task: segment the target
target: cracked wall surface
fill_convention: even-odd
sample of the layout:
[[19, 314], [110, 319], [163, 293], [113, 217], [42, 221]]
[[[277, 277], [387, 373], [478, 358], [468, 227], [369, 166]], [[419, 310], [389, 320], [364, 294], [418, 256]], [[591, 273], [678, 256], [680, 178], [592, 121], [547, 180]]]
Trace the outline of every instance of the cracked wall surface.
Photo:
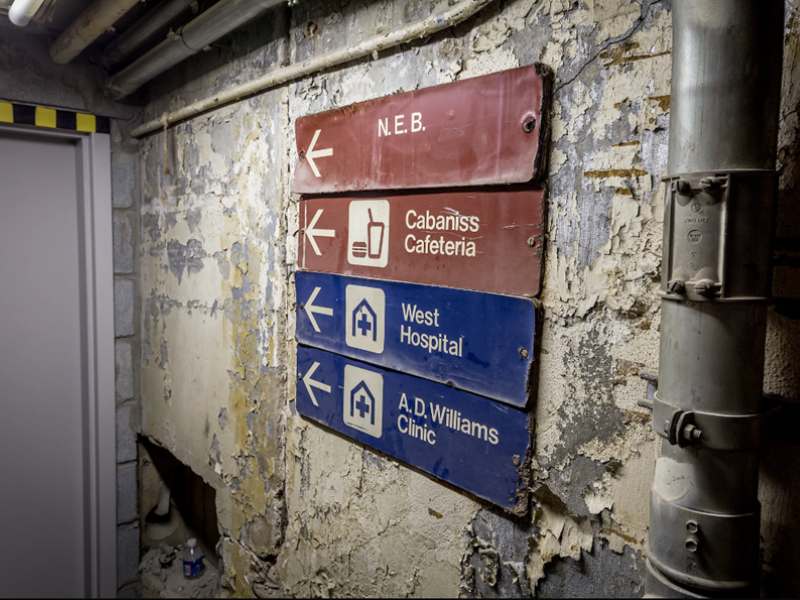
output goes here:
[[[655, 443], [647, 411], [637, 404], [648, 392], [640, 371], [657, 371], [663, 191], [659, 181], [666, 171], [670, 103], [671, 17], [667, 0], [513, 0], [494, 3], [474, 18], [440, 34], [239, 102], [146, 138], [140, 150], [142, 176], [140, 268], [142, 429], [217, 489], [224, 588], [238, 595], [531, 596], [641, 594]], [[295, 155], [293, 125], [298, 117], [363, 100], [533, 63], [544, 62], [555, 74], [548, 181], [548, 241], [543, 292], [544, 322], [539, 349], [539, 388], [532, 404], [536, 419], [530, 516], [518, 520], [299, 418], [294, 407], [293, 278], [298, 230], [297, 199], [289, 190]], [[340, 1], [281, 7], [155, 82], [146, 112], [148, 119], [276, 67], [353, 44], [446, 7], [448, 2]], [[792, 478], [781, 449], [769, 444], [763, 480], [764, 552], [770, 590], [800, 593], [788, 531], [797, 530], [797, 511], [791, 506]], [[789, 1], [781, 145], [783, 229], [800, 232], [800, 217], [794, 206], [800, 72], [796, 6]], [[797, 323], [771, 313], [765, 389], [799, 398]], [[798, 278], [790, 272], [779, 283], [790, 287]]]

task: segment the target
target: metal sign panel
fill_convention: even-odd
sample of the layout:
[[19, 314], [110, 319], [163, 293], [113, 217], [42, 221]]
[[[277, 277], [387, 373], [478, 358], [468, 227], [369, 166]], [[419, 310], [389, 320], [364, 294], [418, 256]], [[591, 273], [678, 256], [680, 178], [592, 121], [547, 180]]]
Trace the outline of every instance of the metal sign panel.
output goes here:
[[293, 191], [299, 193], [322, 193], [363, 190], [420, 188], [518, 183], [527, 182], [537, 177], [544, 161], [542, 117], [547, 85], [536, 66], [529, 66], [377, 99], [297, 119], [295, 128], [298, 160], [294, 173]]
[[301, 220], [300, 268], [304, 270], [381, 278], [516, 295], [538, 295], [540, 288], [544, 225], [543, 190], [472, 191], [348, 198], [309, 198], [300, 202]]
[[429, 381], [376, 367], [320, 350], [299, 346], [297, 361], [297, 409], [300, 414], [351, 438], [516, 513], [525, 513], [527, 506], [527, 477], [531, 447], [530, 418], [529, 413]]
[[520, 407], [527, 405], [534, 352], [535, 306], [529, 299], [455, 289], [298, 271], [296, 275], [297, 307], [296, 333], [298, 342], [436, 381]]

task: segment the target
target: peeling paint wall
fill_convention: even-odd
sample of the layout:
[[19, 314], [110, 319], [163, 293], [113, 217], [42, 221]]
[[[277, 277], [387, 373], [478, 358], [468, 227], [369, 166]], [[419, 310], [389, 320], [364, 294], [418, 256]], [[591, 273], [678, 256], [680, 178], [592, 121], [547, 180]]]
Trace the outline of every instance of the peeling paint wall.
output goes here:
[[[165, 447], [217, 489], [224, 587], [235, 594], [475, 596], [640, 595], [655, 445], [647, 411], [636, 404], [648, 393], [640, 371], [657, 371], [663, 192], [670, 110], [671, 18], [667, 0], [515, 0], [498, 2], [456, 29], [216, 110], [146, 139], [141, 146], [142, 191], [140, 264], [142, 432]], [[297, 199], [288, 191], [295, 155], [292, 124], [300, 116], [388, 94], [484, 74], [537, 61], [549, 65], [555, 74], [548, 184], [548, 241], [535, 432], [534, 501], [530, 517], [515, 520], [405, 467], [307, 423], [294, 410], [293, 278], [298, 228]], [[448, 2], [361, 1], [303, 3], [271, 13], [154, 83], [146, 113], [150, 118], [282, 64], [320, 55], [426, 16]], [[764, 547], [771, 589], [798, 594], [797, 550], [787, 550], [787, 528], [797, 531], [797, 511], [790, 505], [792, 473], [775, 456], [766, 463], [764, 481]], [[799, 231], [800, 218], [793, 206], [799, 90], [797, 11], [789, 1], [782, 144], [784, 225], [790, 233]], [[771, 315], [766, 389], [800, 398], [797, 322]], [[142, 498], [144, 515], [155, 500]]]

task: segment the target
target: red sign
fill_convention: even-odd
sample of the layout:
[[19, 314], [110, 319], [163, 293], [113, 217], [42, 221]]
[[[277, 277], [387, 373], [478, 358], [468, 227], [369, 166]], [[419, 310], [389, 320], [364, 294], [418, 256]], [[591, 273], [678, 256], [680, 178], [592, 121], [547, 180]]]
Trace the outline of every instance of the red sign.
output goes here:
[[540, 290], [544, 226], [543, 190], [505, 190], [501, 191], [467, 191], [414, 194], [374, 195], [343, 198], [304, 198], [300, 205], [301, 236], [300, 245], [300, 269], [305, 270], [445, 286], [506, 294], [536, 296]]
[[299, 158], [295, 171], [293, 189], [297, 193], [322, 193], [369, 190], [466, 186], [528, 182], [537, 177], [544, 160], [542, 119], [547, 85], [540, 68], [530, 66], [381, 98], [301, 118], [296, 121], [296, 140]]

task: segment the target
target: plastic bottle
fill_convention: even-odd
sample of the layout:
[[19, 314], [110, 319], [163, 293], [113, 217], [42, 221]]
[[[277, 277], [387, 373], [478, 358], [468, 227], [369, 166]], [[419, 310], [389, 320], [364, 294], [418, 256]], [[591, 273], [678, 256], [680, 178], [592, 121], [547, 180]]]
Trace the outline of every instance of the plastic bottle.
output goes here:
[[202, 575], [204, 571], [203, 555], [197, 544], [196, 538], [189, 538], [184, 549], [183, 558], [183, 573], [186, 579], [191, 579], [196, 578]]

